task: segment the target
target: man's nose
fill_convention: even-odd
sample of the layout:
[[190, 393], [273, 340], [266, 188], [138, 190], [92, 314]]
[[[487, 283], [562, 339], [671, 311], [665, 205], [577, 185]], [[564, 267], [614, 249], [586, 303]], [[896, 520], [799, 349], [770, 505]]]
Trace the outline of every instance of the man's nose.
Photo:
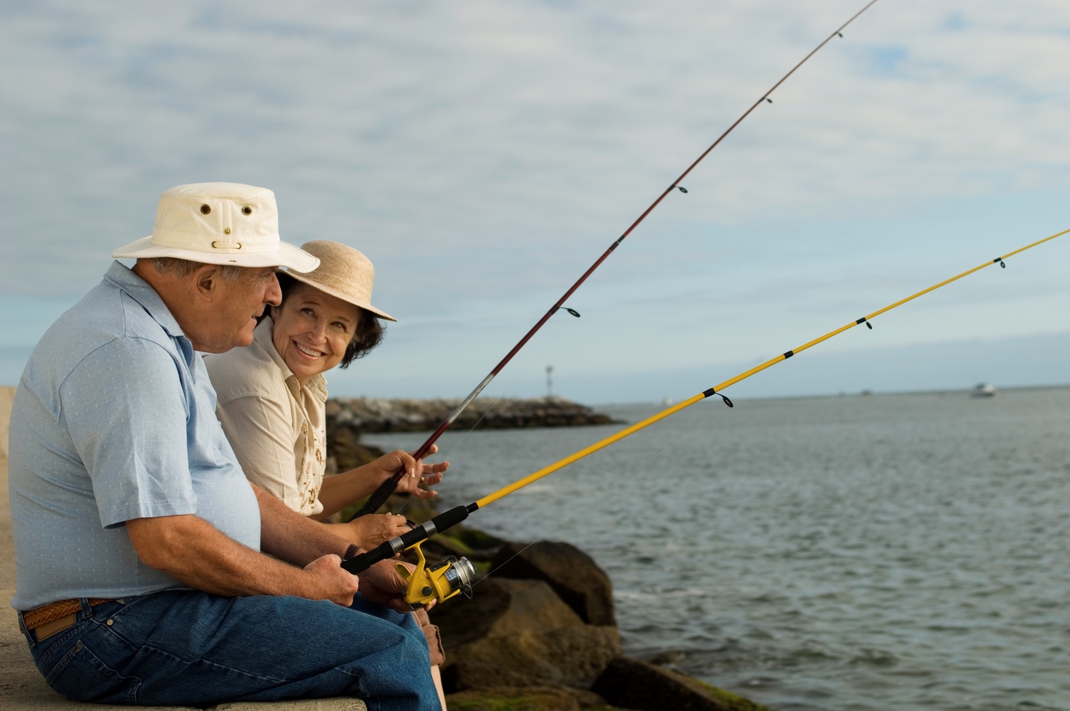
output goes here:
[[273, 306], [280, 306], [282, 299], [281, 289], [275, 273], [272, 273], [270, 280], [268, 284], [264, 299], [267, 303]]

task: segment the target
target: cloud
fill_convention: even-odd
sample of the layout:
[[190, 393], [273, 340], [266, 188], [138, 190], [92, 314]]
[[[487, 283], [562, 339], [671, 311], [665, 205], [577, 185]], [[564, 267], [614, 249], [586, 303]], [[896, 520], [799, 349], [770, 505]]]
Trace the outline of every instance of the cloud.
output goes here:
[[[378, 298], [410, 323], [500, 317], [490, 304], [537, 317], [691, 161], [788, 69], [862, 5], [857, 0], [602, 2], [509, 3], [475, 0], [455, 3], [393, 2], [90, 4], [67, 2], [9, 3], [0, 8], [0, 141], [6, 158], [0, 174], [0, 285], [9, 294], [78, 294], [99, 280], [112, 248], [149, 233], [157, 195], [170, 185], [203, 180], [234, 180], [269, 186], [278, 194], [284, 239], [330, 238], [358, 246], [376, 261]], [[687, 178], [688, 195], [673, 193], [577, 297], [606, 302], [627, 289], [651, 296], [635, 307], [639, 319], [660, 319], [657, 303], [675, 300], [693, 323], [710, 316], [687, 305], [697, 282], [721, 282], [723, 298], [781, 308], [786, 299], [831, 309], [844, 301], [842, 275], [866, 274], [865, 291], [896, 252], [933, 252], [932, 271], [946, 271], [977, 249], [1029, 239], [995, 231], [1007, 211], [1030, 200], [1035, 209], [1017, 224], [1041, 231], [1059, 216], [1069, 180], [1070, 5], [1042, 0], [959, 3], [907, 1], [879, 2], [791, 78]], [[972, 232], [944, 222], [966, 205], [977, 219]], [[911, 231], [874, 239], [874, 235], [916, 217]], [[528, 305], [533, 295], [549, 296], [540, 308]]]

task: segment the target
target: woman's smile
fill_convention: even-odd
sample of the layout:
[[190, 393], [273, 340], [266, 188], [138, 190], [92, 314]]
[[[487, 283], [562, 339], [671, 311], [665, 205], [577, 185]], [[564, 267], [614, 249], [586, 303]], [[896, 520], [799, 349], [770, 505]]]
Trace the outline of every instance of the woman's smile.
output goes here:
[[313, 359], [326, 355], [327, 353], [307, 347], [296, 341], [292, 342], [300, 352], [306, 356]]

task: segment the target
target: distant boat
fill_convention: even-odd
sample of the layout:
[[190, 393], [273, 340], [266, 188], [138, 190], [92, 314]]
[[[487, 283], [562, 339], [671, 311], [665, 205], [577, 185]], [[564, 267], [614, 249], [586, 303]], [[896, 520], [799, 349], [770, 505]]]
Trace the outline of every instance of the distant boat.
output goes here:
[[993, 397], [998, 393], [998, 389], [993, 385], [981, 382], [977, 384], [970, 393], [970, 397], [983, 398]]

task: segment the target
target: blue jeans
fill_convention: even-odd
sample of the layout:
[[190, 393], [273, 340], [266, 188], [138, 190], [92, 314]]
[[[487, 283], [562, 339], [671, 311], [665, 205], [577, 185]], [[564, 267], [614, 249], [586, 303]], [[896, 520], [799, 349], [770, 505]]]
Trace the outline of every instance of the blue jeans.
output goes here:
[[34, 632], [25, 632], [36, 664], [50, 686], [71, 700], [119, 704], [204, 706], [230, 701], [271, 701], [283, 699], [352, 696], [364, 699], [371, 711], [440, 711], [439, 700], [430, 675], [427, 642], [411, 615], [403, 615], [370, 602], [358, 594], [351, 608], [293, 597], [262, 596], [226, 598], [195, 591], [167, 591], [91, 606], [84, 600], [75, 625], [38, 643]]

